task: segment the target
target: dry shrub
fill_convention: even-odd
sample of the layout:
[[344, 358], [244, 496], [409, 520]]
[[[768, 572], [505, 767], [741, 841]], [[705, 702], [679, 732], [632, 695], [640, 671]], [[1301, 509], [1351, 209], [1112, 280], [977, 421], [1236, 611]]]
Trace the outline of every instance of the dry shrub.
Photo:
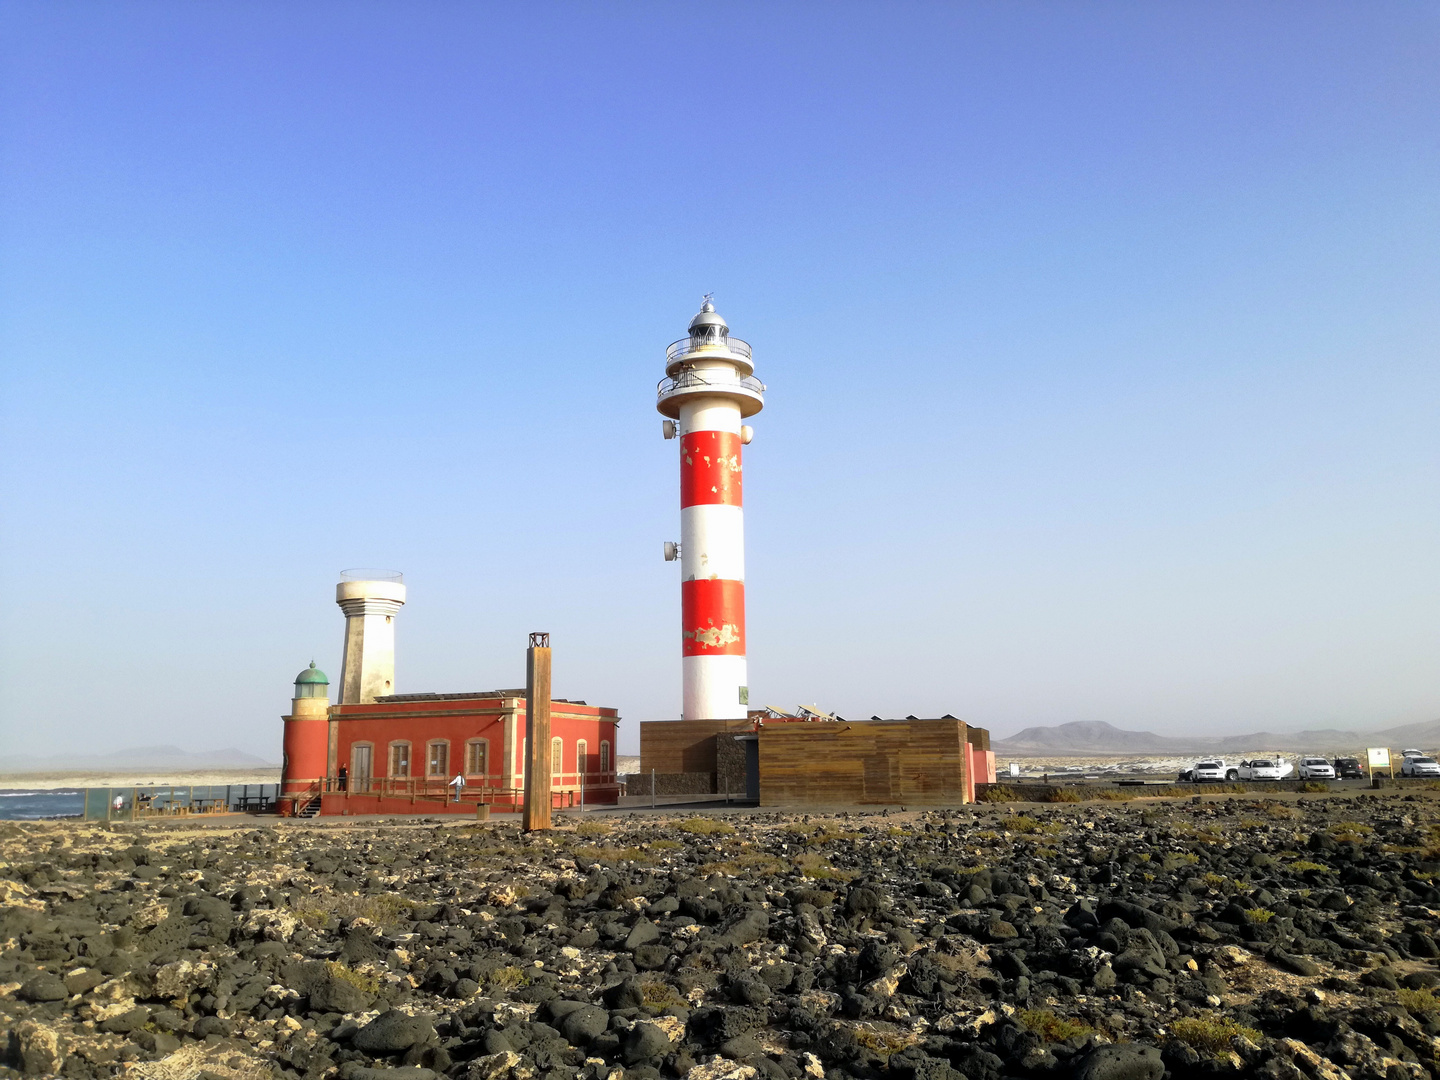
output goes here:
[[727, 823], [710, 817], [697, 816], [678, 823], [677, 827], [682, 831], [688, 834], [700, 836], [732, 835], [736, 832], [735, 828]]
[[1087, 1036], [1093, 1032], [1093, 1027], [1081, 1021], [1061, 1016], [1048, 1010], [1023, 1009], [1016, 1014], [1016, 1018], [1022, 1027], [1038, 1035], [1046, 1042], [1062, 1042], [1078, 1036]]
[[385, 933], [393, 933], [410, 914], [416, 904], [407, 898], [391, 893], [368, 895], [329, 892], [313, 894], [298, 901], [293, 909], [296, 916], [308, 926], [318, 929], [326, 925], [331, 917], [343, 920], [363, 918], [373, 923]]

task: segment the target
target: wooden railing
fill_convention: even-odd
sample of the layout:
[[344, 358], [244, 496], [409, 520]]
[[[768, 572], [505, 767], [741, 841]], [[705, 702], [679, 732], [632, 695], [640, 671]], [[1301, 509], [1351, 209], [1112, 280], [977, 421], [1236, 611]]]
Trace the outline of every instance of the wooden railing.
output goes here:
[[[488, 803], [499, 801], [513, 801], [523, 796], [523, 787], [501, 784], [498, 777], [467, 776], [458, 793], [447, 777], [350, 777], [343, 782], [337, 777], [328, 777], [323, 782], [323, 791], [383, 797]], [[568, 805], [575, 805], [589, 789], [618, 786], [617, 773], [610, 772], [552, 774], [552, 789]]]

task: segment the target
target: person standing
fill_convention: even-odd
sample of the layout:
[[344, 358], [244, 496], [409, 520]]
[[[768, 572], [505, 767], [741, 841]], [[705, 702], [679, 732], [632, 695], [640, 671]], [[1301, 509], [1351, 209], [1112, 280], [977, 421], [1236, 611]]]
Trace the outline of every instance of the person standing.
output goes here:
[[465, 783], [464, 776], [457, 773], [449, 783], [454, 792], [454, 801], [458, 804]]

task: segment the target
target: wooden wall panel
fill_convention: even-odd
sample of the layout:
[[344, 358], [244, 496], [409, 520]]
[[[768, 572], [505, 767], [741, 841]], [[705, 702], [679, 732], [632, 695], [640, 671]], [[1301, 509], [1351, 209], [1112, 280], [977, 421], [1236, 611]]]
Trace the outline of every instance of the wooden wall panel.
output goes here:
[[965, 723], [952, 720], [767, 724], [760, 733], [760, 792], [762, 805], [944, 804], [965, 802], [967, 761]]
[[717, 769], [715, 735], [722, 732], [749, 733], [754, 729], [750, 720], [681, 720], [677, 721], [650, 721], [640, 723], [641, 747], [640, 771], [647, 774], [653, 769], [658, 773], [715, 773]]

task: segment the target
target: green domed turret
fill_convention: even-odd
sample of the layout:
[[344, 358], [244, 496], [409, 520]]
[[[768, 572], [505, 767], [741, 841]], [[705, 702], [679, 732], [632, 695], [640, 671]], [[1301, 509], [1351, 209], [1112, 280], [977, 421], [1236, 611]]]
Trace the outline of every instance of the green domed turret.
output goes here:
[[317, 668], [313, 660], [307, 669], [303, 670], [295, 679], [296, 698], [309, 698], [328, 697], [329, 680], [325, 674]]

